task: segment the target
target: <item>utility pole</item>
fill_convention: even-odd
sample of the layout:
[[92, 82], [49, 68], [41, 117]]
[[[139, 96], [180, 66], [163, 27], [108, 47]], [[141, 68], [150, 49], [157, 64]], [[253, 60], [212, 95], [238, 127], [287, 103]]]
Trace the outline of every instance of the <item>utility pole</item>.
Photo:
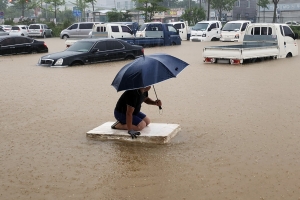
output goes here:
[[207, 0], [208, 6], [207, 17], [207, 21], [211, 20], [210, 19], [210, 0]]

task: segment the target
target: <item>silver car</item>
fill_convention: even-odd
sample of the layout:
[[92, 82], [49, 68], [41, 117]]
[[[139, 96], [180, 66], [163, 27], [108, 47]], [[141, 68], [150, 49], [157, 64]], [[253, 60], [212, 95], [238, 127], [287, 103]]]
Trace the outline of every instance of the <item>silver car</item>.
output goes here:
[[60, 36], [61, 39], [74, 38], [88, 38], [89, 36], [89, 34], [92, 30], [94, 25], [97, 24], [102, 23], [104, 22], [78, 22], [73, 24], [69, 27], [68, 28], [61, 31]]
[[44, 38], [48, 37], [52, 37], [52, 30], [45, 24], [30, 24], [28, 28], [28, 36], [31, 37], [42, 37]]

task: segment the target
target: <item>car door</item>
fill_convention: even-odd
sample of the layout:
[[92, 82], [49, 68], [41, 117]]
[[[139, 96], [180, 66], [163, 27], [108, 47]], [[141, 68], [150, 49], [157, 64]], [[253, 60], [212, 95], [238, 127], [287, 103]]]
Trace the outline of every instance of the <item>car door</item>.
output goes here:
[[1, 55], [5, 55], [14, 54], [15, 52], [15, 48], [14, 43], [15, 45], [14, 39], [12, 36], [11, 38], [7, 38], [2, 41], [1, 44]]
[[122, 34], [121, 37], [123, 38], [134, 37], [133, 34], [132, 30], [127, 26], [121, 25]]
[[218, 38], [219, 38], [218, 35], [218, 31], [217, 24], [216, 23], [212, 23], [208, 29], [208, 33], [210, 40], [215, 37]]
[[78, 25], [79, 27], [78, 23], [76, 23], [72, 25], [67, 29], [70, 37], [76, 37], [74, 38], [79, 37], [79, 32]]
[[126, 55], [125, 47], [124, 46], [121, 42], [113, 40], [109, 40], [107, 41], [106, 42], [106, 48], [108, 55], [108, 59], [111, 60], [117, 60], [124, 59]]
[[28, 51], [26, 45], [26, 38], [22, 37], [15, 37], [15, 53], [18, 54], [27, 53]]
[[42, 25], [45, 27], [43, 27], [47, 37], [51, 36], [51, 31], [47, 25]]
[[103, 62], [109, 60], [108, 53], [106, 51], [106, 41], [101, 41], [97, 43], [93, 49], [95, 49], [99, 49], [97, 50], [99, 51], [93, 52], [93, 50], [92, 51], [91, 55], [89, 57], [90, 62], [94, 63], [99, 62]]
[[184, 23], [177, 23], [173, 25], [175, 26], [174, 27], [179, 31], [179, 34], [182, 40], [186, 40], [187, 38], [187, 34], [185, 30], [185, 26]]
[[290, 51], [294, 57], [297, 51], [298, 51], [298, 47], [299, 46], [295, 45], [295, 42], [294, 37], [295, 37], [293, 32], [289, 26], [282, 26], [284, 41], [283, 40], [284, 44], [285, 52], [286, 56]]
[[245, 34], [246, 27], [248, 26], [249, 22], [246, 22], [242, 24], [241, 31], [240, 35], [239, 42], [242, 42]]
[[93, 23], [87, 23], [83, 24], [81, 26], [81, 23], [79, 27], [80, 29], [80, 34], [83, 35], [81, 36], [85, 38], [89, 36], [89, 34], [93, 27]]
[[111, 34], [112, 38], [121, 38], [122, 36], [122, 34], [119, 27], [121, 26], [117, 25], [112, 25], [111, 28]]

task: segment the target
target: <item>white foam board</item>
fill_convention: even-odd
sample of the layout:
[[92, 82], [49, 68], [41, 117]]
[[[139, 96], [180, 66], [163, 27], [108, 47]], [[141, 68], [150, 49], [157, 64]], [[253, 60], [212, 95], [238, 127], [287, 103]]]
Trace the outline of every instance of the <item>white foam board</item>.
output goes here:
[[115, 122], [107, 122], [91, 130], [86, 133], [86, 136], [93, 139], [104, 140], [124, 140], [133, 142], [156, 143], [161, 144], [168, 143], [181, 129], [179, 124], [157, 123], [151, 123], [141, 131], [141, 135], [136, 138], [137, 139], [132, 139], [130, 135], [127, 132], [127, 130], [123, 130], [111, 129], [111, 125]]

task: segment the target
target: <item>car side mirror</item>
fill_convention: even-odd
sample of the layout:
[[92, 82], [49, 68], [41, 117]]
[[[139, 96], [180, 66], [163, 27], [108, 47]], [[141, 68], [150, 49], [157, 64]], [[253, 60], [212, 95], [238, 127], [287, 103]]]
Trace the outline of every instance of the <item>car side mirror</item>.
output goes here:
[[211, 31], [211, 28], [208, 28], [207, 32], [208, 30], [208, 32]]
[[99, 51], [99, 49], [98, 48], [94, 48], [94, 50], [93, 48], [91, 53], [95, 53]]

